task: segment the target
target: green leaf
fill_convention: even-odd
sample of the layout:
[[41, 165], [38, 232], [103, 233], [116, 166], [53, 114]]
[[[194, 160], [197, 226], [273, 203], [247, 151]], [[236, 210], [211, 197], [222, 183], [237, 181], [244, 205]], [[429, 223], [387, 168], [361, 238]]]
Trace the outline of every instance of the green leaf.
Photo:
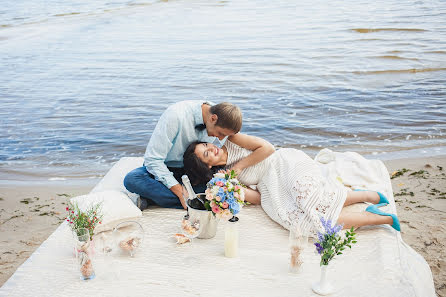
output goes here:
[[207, 199], [204, 205], [206, 209], [206, 210], [210, 211], [212, 208], [210, 206], [210, 201], [208, 200]]

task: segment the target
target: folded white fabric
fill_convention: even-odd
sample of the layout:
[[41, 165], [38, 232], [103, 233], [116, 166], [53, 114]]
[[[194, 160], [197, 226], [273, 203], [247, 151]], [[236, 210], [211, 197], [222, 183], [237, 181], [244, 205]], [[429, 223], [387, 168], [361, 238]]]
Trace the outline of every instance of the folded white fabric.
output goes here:
[[[346, 152], [342, 153], [338, 152], [334, 152], [329, 149], [325, 148], [316, 155], [315, 159], [320, 165], [322, 172], [327, 178], [340, 181], [346, 186], [350, 187], [353, 189], [365, 189], [377, 191], [384, 191], [388, 185], [384, 183], [384, 181], [388, 182], [388, 173], [382, 161], [378, 160], [370, 160], [365, 158], [359, 154], [354, 152]], [[391, 193], [387, 193], [388, 196]]]
[[136, 206], [136, 202], [139, 195], [128, 191], [126, 189], [124, 186], [123, 181], [126, 175], [132, 170], [142, 166], [144, 161], [144, 158], [123, 157], [116, 163], [114, 165], [101, 180], [93, 189], [90, 193], [94, 193], [107, 190], [113, 190], [120, 191], [128, 195], [131, 200]]
[[71, 203], [77, 203], [80, 209], [84, 211], [90, 206], [94, 204], [101, 203], [102, 212], [103, 216], [102, 223], [97, 225], [95, 229], [95, 234], [105, 231], [111, 230], [118, 224], [121, 222], [134, 219], [142, 216], [142, 212], [129, 198], [125, 193], [115, 190], [108, 190], [106, 191], [102, 191], [75, 197], [70, 199]]
[[[16, 297], [31, 296], [179, 296], [256, 296], [301, 296], [305, 297], [316, 296], [311, 290], [311, 284], [320, 278], [319, 258], [311, 241], [303, 252], [304, 263], [299, 276], [288, 272], [289, 258], [288, 231], [270, 219], [259, 206], [249, 205], [240, 213], [239, 230], [239, 257], [231, 259], [223, 257], [225, 224], [219, 224], [217, 235], [213, 239], [204, 240], [200, 239], [194, 240], [193, 245], [179, 246], [171, 241], [171, 235], [177, 231], [185, 211], [176, 209], [154, 208], [144, 212], [138, 220], [146, 231], [144, 243], [134, 258], [116, 257], [112, 260], [96, 261], [94, 265], [97, 277], [91, 282], [78, 282], [78, 271], [74, 269], [72, 236], [66, 221], [20, 266], [14, 274], [0, 289], [0, 296]], [[358, 296], [365, 297], [436, 297], [430, 268], [423, 258], [403, 242], [400, 234], [387, 225], [359, 227], [357, 244], [329, 265], [328, 279], [338, 288], [332, 297]], [[334, 178], [339, 177], [353, 185], [360, 185], [367, 189], [383, 189], [391, 203], [387, 208], [395, 209], [390, 179], [387, 171], [381, 161], [360, 159], [347, 153], [334, 153], [334, 159], [320, 166]], [[124, 164], [120, 161], [115, 172], [119, 177], [106, 174], [107, 181], [101, 182], [101, 187], [113, 185], [112, 181], [120, 181], [125, 172], [142, 161], [138, 158], [127, 158]], [[358, 172], [359, 168], [352, 167], [355, 163], [369, 174], [364, 178], [360, 175], [350, 183], [351, 170]], [[183, 282], [171, 281], [184, 279], [186, 266], [188, 275], [200, 275], [200, 281]], [[226, 290], [216, 289], [216, 279], [221, 279], [233, 286]], [[108, 191], [101, 194], [107, 203], [113, 195], [105, 195]], [[115, 273], [125, 277], [125, 281], [114, 277]], [[381, 178], [378, 185], [372, 176]], [[98, 195], [104, 189], [93, 194]]]

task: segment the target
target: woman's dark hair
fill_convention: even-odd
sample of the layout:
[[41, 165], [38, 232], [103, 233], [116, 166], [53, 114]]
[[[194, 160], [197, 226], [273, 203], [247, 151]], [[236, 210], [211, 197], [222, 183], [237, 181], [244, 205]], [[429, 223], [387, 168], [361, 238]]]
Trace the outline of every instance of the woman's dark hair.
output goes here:
[[212, 179], [214, 173], [222, 167], [214, 167], [210, 169], [207, 164], [200, 160], [195, 153], [196, 146], [205, 142], [199, 142], [197, 141], [190, 144], [183, 155], [183, 160], [185, 172], [189, 178], [192, 185], [203, 184], [207, 183], [208, 181]]

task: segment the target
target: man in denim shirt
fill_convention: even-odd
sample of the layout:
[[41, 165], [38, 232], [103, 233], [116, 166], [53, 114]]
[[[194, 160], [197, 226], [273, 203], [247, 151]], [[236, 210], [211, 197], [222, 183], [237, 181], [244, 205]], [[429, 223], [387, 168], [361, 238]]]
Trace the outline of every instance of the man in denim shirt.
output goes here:
[[[214, 105], [208, 102], [198, 101], [181, 101], [170, 106], [161, 116], [148, 143], [144, 157], [144, 166], [136, 169], [127, 174], [124, 180], [125, 187], [131, 192], [139, 194], [141, 198], [137, 204], [143, 211], [150, 203], [169, 208], [186, 208], [181, 183], [181, 177], [184, 173], [183, 164], [183, 154], [189, 144], [195, 141], [199, 141], [215, 143], [221, 146], [228, 136], [239, 133], [242, 123], [242, 115], [240, 109], [236, 106], [226, 102]], [[204, 186], [194, 188], [196, 192], [204, 192]]]

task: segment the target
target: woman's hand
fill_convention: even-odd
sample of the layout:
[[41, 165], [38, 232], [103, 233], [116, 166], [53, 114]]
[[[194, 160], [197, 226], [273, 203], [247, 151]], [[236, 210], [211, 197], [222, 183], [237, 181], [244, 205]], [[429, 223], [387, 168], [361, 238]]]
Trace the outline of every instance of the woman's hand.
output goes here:
[[243, 169], [243, 168], [238, 167], [236, 163], [234, 166], [230, 168], [232, 171], [233, 169], [237, 177], [239, 174], [240, 174]]
[[[231, 170], [231, 171], [234, 170], [235, 174], [238, 176], [241, 172], [244, 169], [242, 169], [236, 166], [238, 165], [236, 164], [232, 167], [228, 169]], [[217, 173], [221, 173], [226, 174], [227, 170], [221, 169], [217, 171], [219, 172]]]

